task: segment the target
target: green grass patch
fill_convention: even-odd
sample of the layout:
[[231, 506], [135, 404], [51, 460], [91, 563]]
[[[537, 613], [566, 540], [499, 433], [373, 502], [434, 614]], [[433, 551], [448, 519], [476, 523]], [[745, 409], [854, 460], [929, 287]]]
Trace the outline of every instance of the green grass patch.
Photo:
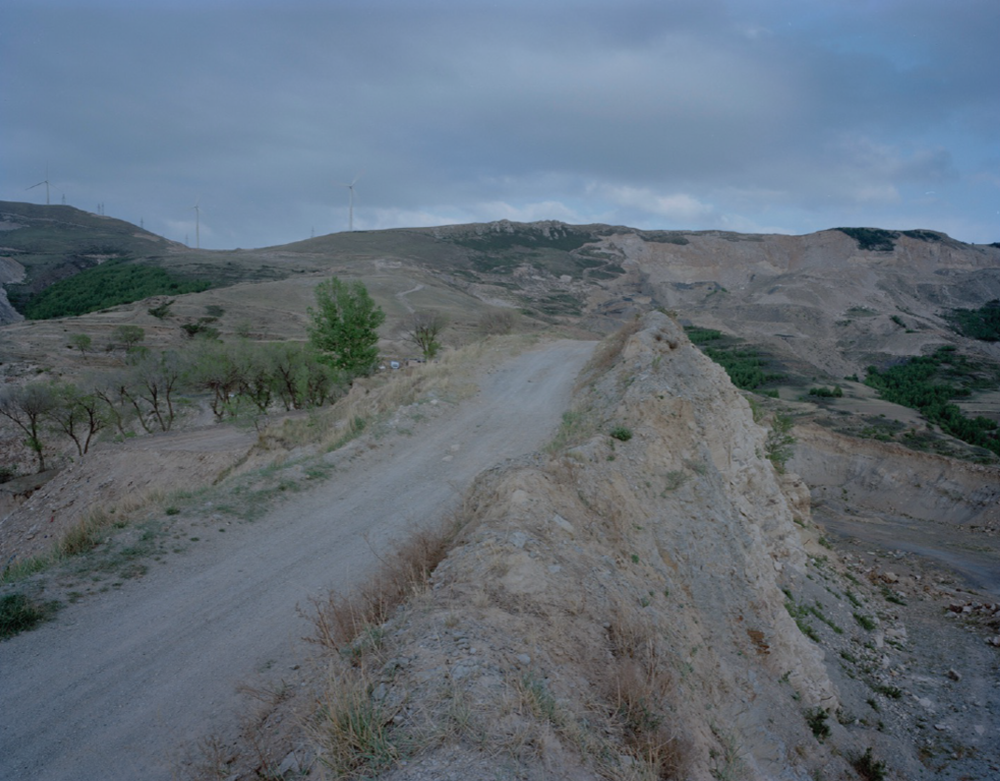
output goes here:
[[583, 412], [577, 411], [565, 411], [562, 416], [562, 422], [553, 440], [545, 449], [549, 454], [556, 454], [582, 440], [589, 431], [586, 418]]
[[25, 631], [35, 628], [38, 624], [51, 618], [60, 606], [57, 602], [40, 603], [31, 599], [22, 593], [5, 594], [0, 600], [0, 640], [7, 639]]
[[854, 611], [853, 616], [857, 623], [863, 628], [868, 631], [874, 630], [876, 626], [875, 620], [869, 616]]

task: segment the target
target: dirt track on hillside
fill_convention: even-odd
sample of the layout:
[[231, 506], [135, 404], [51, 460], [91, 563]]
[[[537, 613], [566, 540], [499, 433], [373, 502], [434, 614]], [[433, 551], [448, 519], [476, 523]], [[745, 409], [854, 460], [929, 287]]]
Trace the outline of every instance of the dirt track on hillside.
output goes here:
[[330, 588], [344, 589], [371, 573], [391, 540], [438, 519], [455, 505], [475, 474], [505, 459], [538, 449], [551, 437], [570, 398], [573, 383], [594, 344], [562, 341], [528, 351], [479, 378], [480, 393], [439, 418], [423, 424], [412, 436], [393, 436], [373, 450], [358, 446], [358, 459], [341, 459], [332, 478], [316, 490], [292, 498], [252, 525], [237, 526], [121, 589], [68, 607], [51, 623], [0, 645], [0, 699], [4, 704], [0, 735], [0, 778], [40, 781], [170, 779], [185, 746], [237, 723], [238, 684], [265, 669], [288, 671], [304, 654], [302, 639], [312, 628], [295, 608]]

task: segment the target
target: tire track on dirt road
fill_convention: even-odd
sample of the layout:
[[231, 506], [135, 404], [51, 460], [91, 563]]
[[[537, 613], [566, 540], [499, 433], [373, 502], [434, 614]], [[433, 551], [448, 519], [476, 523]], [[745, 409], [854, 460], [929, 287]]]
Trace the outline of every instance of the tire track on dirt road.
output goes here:
[[564, 340], [540, 345], [479, 376], [479, 393], [438, 418], [421, 425], [414, 436], [397, 436], [357, 459], [338, 466], [331, 479], [311, 491], [292, 497], [252, 524], [239, 525], [119, 590], [66, 607], [54, 622], [0, 644], [0, 779], [44, 781], [172, 779], [181, 749], [213, 733], [235, 729], [239, 704], [238, 684], [267, 667], [286, 669], [306, 655], [301, 638], [312, 629], [295, 607], [331, 588], [342, 590], [372, 573], [378, 562], [375, 552], [413, 529], [434, 522], [456, 505], [476, 474], [502, 460], [535, 451], [551, 438], [570, 399], [573, 384], [595, 343]]

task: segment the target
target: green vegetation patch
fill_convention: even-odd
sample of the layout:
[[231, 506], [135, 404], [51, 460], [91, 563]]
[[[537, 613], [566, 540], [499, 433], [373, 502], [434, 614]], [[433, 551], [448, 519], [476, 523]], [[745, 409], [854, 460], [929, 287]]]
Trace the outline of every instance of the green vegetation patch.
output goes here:
[[994, 299], [977, 309], [956, 309], [946, 316], [952, 323], [958, 332], [964, 336], [984, 341], [992, 342], [1000, 340], [1000, 299]]
[[32, 629], [40, 623], [50, 618], [58, 608], [58, 603], [39, 604], [22, 593], [5, 594], [0, 600], [0, 640], [8, 639], [22, 632]]
[[665, 232], [658, 231], [654, 232], [647, 232], [643, 233], [643, 240], [654, 243], [667, 243], [682, 246], [689, 244], [690, 242], [683, 234], [674, 232]]
[[706, 355], [725, 369], [734, 385], [741, 389], [754, 391], [766, 385], [785, 379], [785, 374], [771, 370], [771, 361], [754, 348], [741, 346], [740, 340], [729, 337], [714, 329], [701, 328], [692, 326], [685, 328], [688, 337], [695, 345], [699, 346]]
[[204, 291], [211, 286], [209, 282], [183, 280], [173, 276], [161, 268], [131, 263], [124, 259], [114, 259], [55, 283], [25, 302], [22, 312], [27, 319], [37, 320], [80, 315], [158, 295], [174, 295]]
[[967, 443], [990, 450], [1000, 456], [1000, 440], [997, 423], [984, 417], [968, 418], [952, 400], [970, 395], [973, 390], [995, 388], [1000, 376], [998, 372], [974, 363], [956, 352], [954, 347], [946, 346], [938, 349], [932, 355], [916, 357], [882, 371], [874, 366], [869, 366], [865, 383], [879, 391], [880, 398], [918, 410], [927, 420], [938, 425], [947, 433]]
[[895, 247], [895, 239], [899, 237], [899, 232], [873, 228], [853, 228], [841, 227], [835, 229], [844, 233], [855, 240], [859, 249], [874, 251], [892, 251]]
[[903, 231], [902, 235], [915, 239], [930, 242], [938, 242], [944, 240], [945, 236], [941, 234], [933, 231], [917, 229], [919, 230], [911, 230]]

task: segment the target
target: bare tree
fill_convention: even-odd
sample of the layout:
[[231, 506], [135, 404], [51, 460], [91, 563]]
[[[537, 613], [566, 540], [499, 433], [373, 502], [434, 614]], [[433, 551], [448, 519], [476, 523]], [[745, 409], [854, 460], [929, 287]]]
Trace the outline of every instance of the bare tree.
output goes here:
[[514, 310], [508, 309], [498, 309], [490, 309], [483, 313], [479, 321], [479, 330], [484, 335], [505, 335], [511, 332], [513, 328], [515, 320]]
[[80, 456], [85, 455], [94, 436], [107, 425], [109, 421], [104, 402], [97, 394], [85, 392], [71, 383], [56, 384], [52, 389], [57, 403], [46, 415], [53, 423], [73, 440]]
[[45, 471], [44, 448], [41, 438], [41, 424], [43, 419], [58, 403], [50, 385], [43, 383], [31, 383], [26, 385], [5, 388], [0, 393], [0, 414], [14, 422], [26, 435], [26, 443], [35, 454], [38, 462], [38, 472]]
[[435, 357], [440, 350], [442, 346], [438, 338], [447, 324], [447, 319], [442, 313], [422, 311], [424, 312], [413, 312], [404, 324], [405, 337], [414, 343], [420, 348], [425, 359], [429, 360]]
[[162, 431], [169, 431], [176, 416], [174, 397], [182, 379], [182, 364], [176, 353], [164, 352], [157, 356], [147, 356], [133, 367], [126, 377], [124, 391], [130, 398], [140, 417], [140, 421], [148, 432], [148, 427], [142, 420], [143, 414], [139, 400], [145, 401], [147, 416], [156, 421]]

